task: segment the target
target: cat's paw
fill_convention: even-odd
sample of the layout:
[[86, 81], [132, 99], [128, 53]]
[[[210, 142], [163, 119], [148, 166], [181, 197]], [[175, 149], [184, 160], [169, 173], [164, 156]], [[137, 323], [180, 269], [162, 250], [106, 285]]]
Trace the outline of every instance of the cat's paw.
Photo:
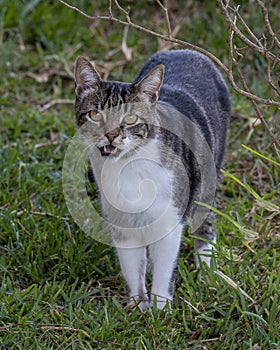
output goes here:
[[142, 311], [144, 311], [150, 307], [150, 301], [147, 299], [134, 298], [132, 297], [129, 302], [128, 305], [128, 307], [132, 309], [137, 307]]
[[202, 246], [197, 249], [196, 248], [195, 256], [195, 260], [197, 269], [200, 270], [201, 268], [201, 264], [206, 264], [210, 269], [211, 263], [211, 262], [214, 258], [215, 246], [214, 248], [213, 244], [207, 242], [202, 245]]
[[150, 307], [155, 307], [160, 310], [167, 309], [171, 309], [171, 304], [172, 300], [169, 298], [163, 297], [156, 295], [152, 295], [151, 298]]

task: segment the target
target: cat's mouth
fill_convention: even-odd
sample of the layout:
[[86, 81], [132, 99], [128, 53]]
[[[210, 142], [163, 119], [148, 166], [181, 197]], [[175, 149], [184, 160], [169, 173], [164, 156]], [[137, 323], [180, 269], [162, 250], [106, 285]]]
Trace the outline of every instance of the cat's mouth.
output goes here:
[[100, 147], [99, 149], [100, 151], [102, 156], [116, 155], [114, 154], [116, 154], [118, 149], [116, 149], [118, 148], [111, 145], [107, 145], [107, 146]]

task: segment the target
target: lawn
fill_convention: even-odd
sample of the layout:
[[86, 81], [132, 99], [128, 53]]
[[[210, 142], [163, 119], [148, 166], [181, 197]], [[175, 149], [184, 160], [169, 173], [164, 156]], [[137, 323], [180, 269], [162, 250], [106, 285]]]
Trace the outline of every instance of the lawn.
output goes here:
[[[124, 287], [114, 249], [90, 238], [75, 223], [68, 211], [62, 190], [62, 166], [67, 147], [76, 130], [73, 108], [74, 91], [73, 64], [77, 55], [84, 54], [93, 59], [103, 76], [118, 80], [130, 81], [147, 58], [163, 46], [163, 42], [142, 32], [129, 28], [126, 42], [132, 53], [132, 60], [127, 60], [121, 47], [125, 32], [118, 23], [89, 20], [56, 1], [0, 0], [0, 172], [0, 349], [194, 349], [280, 350], [280, 211], [279, 190], [280, 178], [279, 153], [262, 124], [256, 121], [256, 115], [248, 100], [232, 91], [233, 114], [223, 177], [218, 197], [215, 225], [219, 237], [216, 249], [216, 265], [196, 271], [192, 250], [193, 244], [191, 237], [184, 235], [179, 259], [174, 302], [171, 310], [159, 311], [155, 309], [144, 312], [126, 307]], [[171, 1], [171, 10], [178, 23], [177, 37], [208, 49], [223, 61], [227, 60], [227, 29], [214, 2]], [[136, 20], [153, 29], [165, 30], [158, 4], [152, 1], [134, 3], [126, 1], [132, 6]], [[265, 87], [259, 81], [262, 72], [261, 61], [253, 56], [246, 75], [257, 91], [266, 95]], [[106, 7], [105, 2], [83, 1], [72, 2], [88, 13], [102, 13]], [[265, 119], [279, 137], [279, 110], [267, 108]], [[261, 31], [261, 24], [255, 11], [245, 17]], [[95, 199], [96, 190], [88, 183], [89, 190]]]

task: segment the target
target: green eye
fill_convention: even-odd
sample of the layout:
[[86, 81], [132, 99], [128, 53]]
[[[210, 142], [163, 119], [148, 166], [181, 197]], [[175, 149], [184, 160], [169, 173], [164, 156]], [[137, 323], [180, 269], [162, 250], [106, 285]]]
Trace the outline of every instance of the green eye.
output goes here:
[[125, 123], [130, 125], [131, 124], [137, 123], [135, 122], [138, 120], [138, 116], [134, 115], [128, 115], [126, 116], [125, 116], [123, 120]]
[[89, 116], [93, 121], [98, 122], [102, 120], [102, 116], [99, 112], [92, 110], [94, 111], [90, 111], [89, 114]]

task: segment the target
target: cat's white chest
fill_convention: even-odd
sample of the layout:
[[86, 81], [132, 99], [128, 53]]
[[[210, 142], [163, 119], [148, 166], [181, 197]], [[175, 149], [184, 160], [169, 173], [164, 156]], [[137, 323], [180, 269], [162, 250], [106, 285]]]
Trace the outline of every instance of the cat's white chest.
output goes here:
[[171, 198], [172, 194], [172, 187], [171, 174], [161, 165], [160, 154], [157, 140], [152, 140], [140, 149], [132, 156], [128, 158], [121, 158], [113, 157], [106, 159], [100, 173], [100, 182], [102, 195], [110, 205], [119, 210], [126, 213], [141, 213], [153, 210], [160, 210], [162, 206], [162, 202]]
[[[164, 167], [161, 161], [158, 140], [153, 139], [135, 153], [133, 156], [125, 158], [109, 157], [105, 159], [104, 163], [98, 165], [96, 176], [99, 188], [104, 213], [107, 218], [123, 232], [131, 231], [135, 229], [142, 233], [151, 237], [156, 234], [165, 235], [179, 222], [178, 215], [178, 211], [173, 202], [172, 190], [172, 173]], [[98, 164], [91, 164], [94, 166]]]

